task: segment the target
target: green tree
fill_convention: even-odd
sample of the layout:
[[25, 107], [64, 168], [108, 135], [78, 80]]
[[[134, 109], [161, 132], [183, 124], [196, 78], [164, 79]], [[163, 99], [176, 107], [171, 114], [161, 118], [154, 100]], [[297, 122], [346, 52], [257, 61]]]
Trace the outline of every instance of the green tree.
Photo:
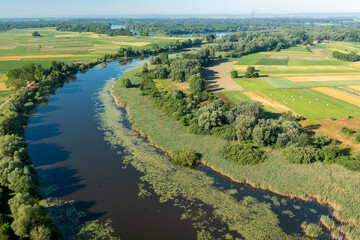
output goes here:
[[259, 77], [259, 75], [256, 71], [255, 67], [251, 66], [249, 66], [248, 65], [247, 70], [245, 73], [245, 77], [248, 78], [255, 78]]
[[232, 70], [230, 73], [231, 77], [234, 79], [238, 77], [238, 72], [236, 70]]
[[188, 82], [189, 80], [189, 85], [191, 90], [196, 93], [198, 92], [202, 92], [204, 91], [206, 87], [205, 86], [205, 80], [199, 75], [201, 74], [198, 74], [190, 76]]
[[37, 37], [42, 36], [36, 31], [35, 30], [32, 34], [33, 37]]
[[121, 79], [121, 87], [126, 88], [131, 88], [132, 87], [132, 83], [129, 78], [125, 78]]

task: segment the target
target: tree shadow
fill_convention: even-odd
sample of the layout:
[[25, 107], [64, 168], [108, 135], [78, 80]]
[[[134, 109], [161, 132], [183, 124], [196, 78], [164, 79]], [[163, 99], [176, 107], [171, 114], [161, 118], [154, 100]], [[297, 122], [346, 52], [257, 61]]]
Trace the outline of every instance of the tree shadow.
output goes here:
[[26, 136], [30, 136], [25, 139], [28, 141], [37, 141], [42, 140], [56, 136], [60, 135], [61, 133], [59, 130], [59, 124], [43, 124], [45, 125], [33, 126], [27, 128], [26, 132]]
[[66, 196], [77, 191], [86, 187], [86, 184], [79, 184], [84, 178], [77, 176], [77, 169], [70, 169], [66, 167], [58, 167], [56, 168], [50, 168], [46, 169], [38, 168], [37, 170], [40, 177], [41, 175], [40, 182], [41, 188], [43, 189], [42, 192], [44, 197], [48, 197], [57, 198], [61, 197]]
[[46, 165], [52, 165], [57, 163], [66, 161], [69, 157], [70, 153], [69, 151], [65, 150], [65, 148], [54, 143], [41, 143], [37, 144], [29, 144], [28, 150], [31, 158], [36, 166], [39, 167]]

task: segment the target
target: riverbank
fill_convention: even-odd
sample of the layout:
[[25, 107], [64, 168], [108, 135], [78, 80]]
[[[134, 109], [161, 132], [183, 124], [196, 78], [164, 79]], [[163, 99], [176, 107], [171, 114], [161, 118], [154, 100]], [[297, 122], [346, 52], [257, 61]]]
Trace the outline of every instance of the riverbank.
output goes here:
[[[191, 149], [202, 154], [202, 160], [203, 164], [226, 176], [236, 182], [249, 184], [256, 188], [265, 189], [284, 196], [306, 200], [316, 199], [320, 204], [327, 204], [334, 209], [334, 214], [339, 221], [349, 224], [350, 223], [357, 225], [352, 235], [355, 235], [360, 221], [359, 196], [360, 198], [360, 174], [346, 169], [338, 165], [329, 165], [321, 163], [316, 163], [309, 165], [301, 165], [291, 164], [284, 160], [280, 154], [271, 154], [269, 160], [262, 164], [251, 166], [240, 166], [234, 163], [220, 158], [217, 151], [228, 142], [213, 136], [190, 134], [186, 129], [165, 115], [151, 103], [153, 101], [145, 96], [141, 96], [140, 91], [134, 88], [130, 89], [122, 89], [119, 84], [115, 84], [112, 91], [113, 95], [116, 99], [118, 105], [125, 107], [128, 111], [129, 119], [133, 124], [133, 128], [137, 130], [147, 137], [152, 144], [168, 152], [172, 152], [180, 150]], [[136, 79], [130, 79], [136, 84]]]

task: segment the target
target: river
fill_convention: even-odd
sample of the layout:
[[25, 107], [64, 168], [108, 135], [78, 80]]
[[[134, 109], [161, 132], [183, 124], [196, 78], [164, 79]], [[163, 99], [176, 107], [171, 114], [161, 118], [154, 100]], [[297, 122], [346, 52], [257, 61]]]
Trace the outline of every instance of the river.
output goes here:
[[[216, 237], [222, 238], [226, 235], [241, 238], [246, 235], [234, 226], [247, 223], [250, 233], [261, 224], [262, 217], [266, 216], [263, 222], [271, 226], [264, 226], [279, 234], [300, 238], [303, 234], [300, 226], [303, 221], [318, 223], [321, 215], [331, 215], [329, 209], [314, 202], [304, 202], [280, 197], [265, 191], [256, 190], [244, 185], [238, 185], [202, 166], [192, 170], [183, 169], [173, 165], [169, 158], [149, 145], [147, 141], [141, 138], [131, 130], [131, 126], [126, 119], [126, 111], [115, 107], [108, 90], [113, 82], [126, 71], [143, 64], [139, 59], [122, 67], [118, 62], [109, 63], [106, 67], [96, 67], [83, 74], [79, 73], [76, 80], [65, 85], [50, 97], [46, 105], [38, 107], [36, 112], [30, 118], [25, 134], [30, 156], [38, 170], [40, 178], [41, 192], [45, 198], [56, 198], [67, 201], [74, 200], [73, 207], [85, 215], [77, 217], [71, 214], [62, 214], [56, 223], [69, 226], [61, 227], [65, 238], [70, 239], [75, 232], [74, 219], [78, 219], [78, 224], [97, 219], [103, 222], [110, 218], [117, 235], [123, 239], [196, 239], [198, 232], [209, 233]], [[254, 216], [242, 215], [247, 206], [254, 207]], [[112, 129], [107, 121], [119, 123]], [[118, 137], [117, 144], [107, 141]], [[143, 152], [135, 153], [136, 149], [142, 149]], [[259, 215], [262, 211], [266, 211], [266, 215]], [[161, 174], [168, 170], [170, 174]], [[263, 209], [257, 212], [256, 208]]]

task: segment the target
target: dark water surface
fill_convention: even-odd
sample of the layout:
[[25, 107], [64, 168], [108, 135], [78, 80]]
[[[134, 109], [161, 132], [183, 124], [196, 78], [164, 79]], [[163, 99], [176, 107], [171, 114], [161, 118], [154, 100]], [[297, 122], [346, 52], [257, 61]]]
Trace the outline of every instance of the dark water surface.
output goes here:
[[[141, 174], [130, 165], [124, 168], [123, 159], [118, 153], [120, 149], [112, 149], [104, 139], [104, 132], [98, 129], [99, 121], [96, 117], [96, 104], [99, 104], [96, 94], [110, 78], [118, 78], [125, 70], [134, 66], [138, 61], [133, 63], [123, 66], [116, 62], [111, 63], [105, 68], [97, 67], [84, 74], [78, 74], [76, 81], [65, 85], [62, 89], [57, 90], [55, 95], [50, 97], [47, 105], [38, 107], [37, 113], [32, 116], [25, 134], [29, 152], [34, 163], [38, 169], [45, 197], [59, 198], [65, 200], [74, 200], [77, 207], [87, 214], [83, 221], [98, 219], [103, 221], [110, 218], [118, 236], [124, 239], [196, 239], [196, 232], [190, 220], [180, 220], [182, 209], [173, 205], [171, 201], [164, 203], [159, 203], [159, 197], [154, 194], [146, 198], [139, 198], [138, 193]], [[214, 178], [215, 186], [224, 191], [231, 189], [237, 189], [236, 198], [241, 199], [245, 196], [251, 196], [261, 201], [273, 204], [272, 211], [279, 215], [280, 225], [286, 233], [301, 233], [300, 225], [304, 220], [318, 222], [321, 215], [330, 215], [329, 209], [312, 202], [307, 203], [281, 198], [264, 191], [255, 190], [247, 186], [237, 185], [201, 165], [196, 171], [201, 171]], [[285, 214], [287, 209], [296, 215], [292, 217]], [[213, 227], [219, 227], [223, 224], [215, 222]], [[193, 211], [198, 210], [194, 206]]]

